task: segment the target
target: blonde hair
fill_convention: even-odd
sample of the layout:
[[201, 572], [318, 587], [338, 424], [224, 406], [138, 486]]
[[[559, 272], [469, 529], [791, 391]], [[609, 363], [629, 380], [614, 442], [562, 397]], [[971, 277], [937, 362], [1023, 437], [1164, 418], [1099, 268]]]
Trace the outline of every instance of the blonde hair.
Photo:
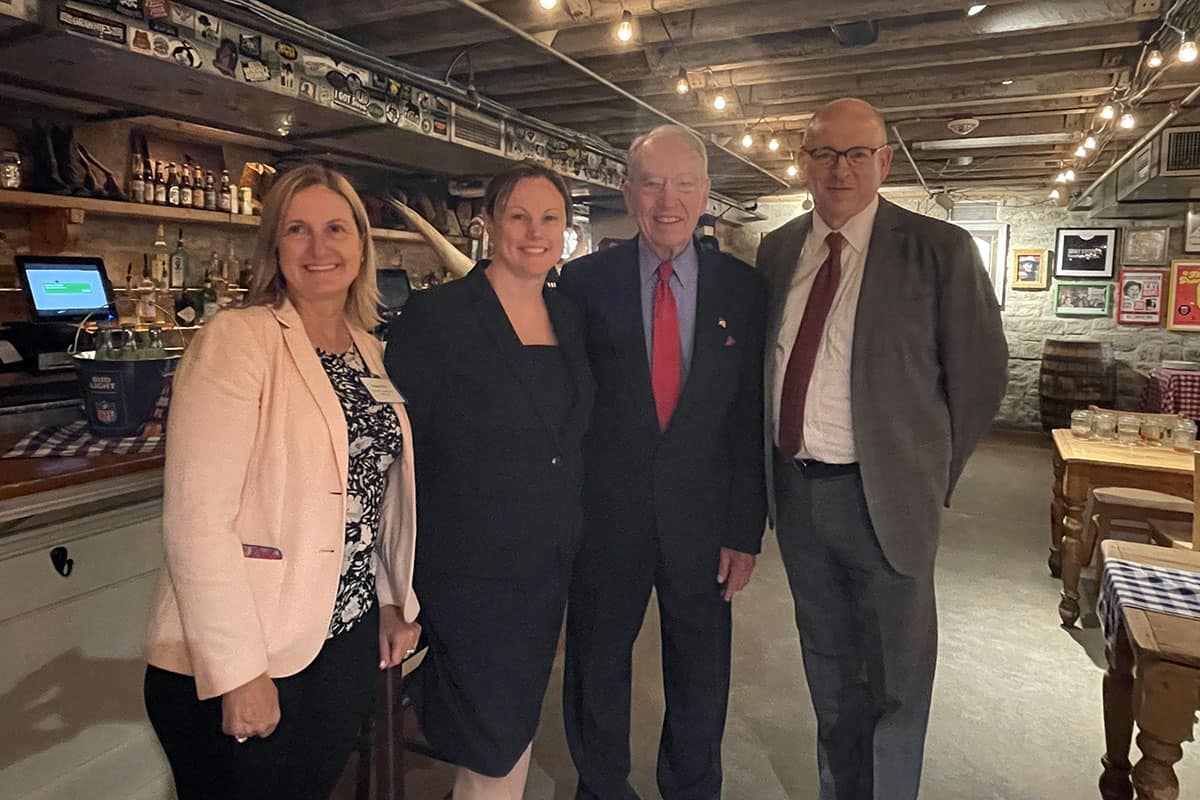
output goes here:
[[345, 312], [350, 322], [366, 330], [371, 330], [380, 323], [379, 308], [381, 297], [377, 284], [375, 255], [366, 210], [356, 191], [342, 173], [316, 163], [307, 163], [289, 170], [271, 188], [264, 200], [253, 265], [253, 274], [246, 304], [279, 307], [287, 297], [287, 286], [278, 262], [278, 246], [286, 213], [296, 193], [315, 186], [322, 186], [335, 192], [346, 200], [351, 209], [355, 225], [363, 244], [363, 260], [358, 273], [348, 289]]

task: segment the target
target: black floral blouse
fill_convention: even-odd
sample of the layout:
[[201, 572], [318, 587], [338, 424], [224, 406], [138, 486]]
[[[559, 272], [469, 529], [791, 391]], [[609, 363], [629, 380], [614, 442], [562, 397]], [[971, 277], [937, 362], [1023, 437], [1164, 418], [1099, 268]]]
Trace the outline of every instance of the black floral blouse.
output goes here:
[[344, 556], [337, 595], [327, 638], [332, 638], [351, 629], [373, 607], [376, 591], [373, 555], [389, 468], [401, 450], [402, 434], [398, 418], [390, 405], [376, 403], [360, 379], [371, 374], [354, 345], [345, 354], [333, 354], [317, 349], [320, 360], [338, 396], [347, 424], [349, 443], [349, 459]]

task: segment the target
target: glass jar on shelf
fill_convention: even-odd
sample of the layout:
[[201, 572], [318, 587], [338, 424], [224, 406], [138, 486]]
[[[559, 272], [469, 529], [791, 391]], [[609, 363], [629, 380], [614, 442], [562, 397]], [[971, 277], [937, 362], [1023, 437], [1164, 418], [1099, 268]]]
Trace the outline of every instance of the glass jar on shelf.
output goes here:
[[1189, 453], [1194, 452], [1197, 432], [1197, 424], [1191, 419], [1183, 418], [1174, 423], [1171, 433], [1173, 450], [1183, 453]]
[[1117, 419], [1116, 415], [1110, 412], [1100, 411], [1093, 414], [1093, 432], [1096, 437], [1102, 439], [1112, 439], [1116, 437], [1117, 431]]
[[1093, 413], [1085, 409], [1080, 409], [1071, 412], [1071, 431], [1074, 436], [1081, 438], [1088, 438], [1092, 435]]
[[1140, 419], [1136, 416], [1130, 415], [1121, 415], [1117, 421], [1117, 429], [1118, 441], [1124, 445], [1136, 445], [1140, 439], [1141, 423]]

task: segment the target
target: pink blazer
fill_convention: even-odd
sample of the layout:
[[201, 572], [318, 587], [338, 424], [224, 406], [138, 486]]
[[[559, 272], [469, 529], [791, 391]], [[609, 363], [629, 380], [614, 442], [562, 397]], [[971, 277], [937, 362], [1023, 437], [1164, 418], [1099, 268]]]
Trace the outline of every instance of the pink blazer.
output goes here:
[[[220, 312], [191, 343], [176, 375], [168, 423], [163, 520], [165, 567], [160, 578], [145, 644], [147, 662], [163, 669], [195, 676], [199, 699], [217, 697], [265, 672], [275, 678], [295, 674], [310, 664], [326, 640], [343, 562], [349, 444], [346, 422], [336, 394], [292, 304], [285, 302], [280, 308], [258, 307]], [[416, 517], [411, 428], [403, 404], [394, 407], [403, 432], [403, 453], [390, 468], [375, 553], [378, 602], [400, 606], [405, 620], [414, 621], [420, 608], [412, 588]], [[352, 325], [353, 338], [370, 371], [386, 377], [380, 342]], [[282, 559], [244, 556], [244, 544], [277, 549]]]

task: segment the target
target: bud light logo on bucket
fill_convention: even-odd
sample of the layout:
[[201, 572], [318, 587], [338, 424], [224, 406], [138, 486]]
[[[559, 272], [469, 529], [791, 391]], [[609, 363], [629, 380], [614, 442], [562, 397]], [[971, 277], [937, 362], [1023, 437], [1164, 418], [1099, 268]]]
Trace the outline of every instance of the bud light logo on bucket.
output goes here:
[[116, 390], [116, 386], [112, 377], [108, 375], [92, 375], [89, 382], [89, 389], [93, 391], [111, 392]]

